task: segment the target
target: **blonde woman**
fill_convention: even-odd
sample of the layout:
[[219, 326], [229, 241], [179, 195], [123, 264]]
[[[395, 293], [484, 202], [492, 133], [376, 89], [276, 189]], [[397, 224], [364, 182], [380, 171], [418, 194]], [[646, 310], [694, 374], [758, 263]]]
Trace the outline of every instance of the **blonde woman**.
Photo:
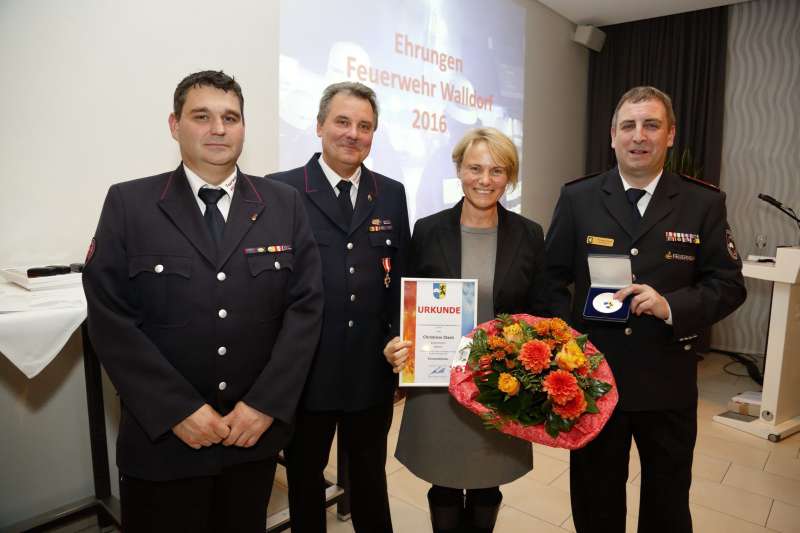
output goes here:
[[[478, 323], [488, 321], [499, 313], [525, 313], [547, 315], [545, 294], [543, 233], [540, 225], [506, 209], [498, 202], [509, 186], [514, 187], [518, 179], [519, 159], [513, 141], [492, 127], [470, 130], [457, 144], [452, 155], [464, 196], [456, 206], [416, 221], [410, 251], [410, 273], [416, 277], [478, 278]], [[464, 531], [489, 532], [493, 530], [502, 497], [499, 486], [521, 477], [532, 469], [532, 452], [530, 443], [484, 428], [479, 418], [456, 403], [445, 388], [412, 389], [407, 398], [395, 455], [411, 472], [432, 484], [428, 497], [434, 532]], [[384, 354], [397, 373], [405, 366], [411, 342], [395, 337], [385, 347]]]

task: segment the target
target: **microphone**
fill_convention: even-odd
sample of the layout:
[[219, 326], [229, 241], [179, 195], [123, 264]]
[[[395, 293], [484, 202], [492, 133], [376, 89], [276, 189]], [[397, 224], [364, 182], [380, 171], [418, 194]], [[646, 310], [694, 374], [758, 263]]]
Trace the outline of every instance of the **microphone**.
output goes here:
[[781, 202], [770, 196], [765, 194], [760, 193], [756, 196], [761, 200], [773, 206], [783, 213], [788, 216], [793, 220], [794, 220], [800, 230], [800, 219], [791, 207], [784, 206]]
[[765, 202], [770, 204], [778, 208], [783, 208], [783, 204], [774, 198], [770, 196], [765, 194], [759, 193], [758, 198]]

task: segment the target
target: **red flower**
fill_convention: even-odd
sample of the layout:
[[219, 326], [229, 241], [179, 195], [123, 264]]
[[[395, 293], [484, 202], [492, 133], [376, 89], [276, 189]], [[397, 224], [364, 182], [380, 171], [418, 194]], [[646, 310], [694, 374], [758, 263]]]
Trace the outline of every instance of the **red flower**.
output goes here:
[[555, 403], [553, 406], [553, 411], [564, 419], [574, 419], [579, 417], [587, 408], [587, 403], [583, 394], [582, 393], [576, 395], [576, 396], [562, 405]]
[[551, 359], [551, 353], [550, 348], [545, 342], [538, 340], [531, 340], [522, 345], [518, 359], [526, 369], [535, 374], [549, 367]]
[[574, 375], [569, 372], [562, 370], [557, 370], [550, 373], [543, 381], [543, 389], [547, 392], [554, 403], [561, 405], [565, 404], [577, 395], [583, 395]]
[[486, 370], [491, 368], [492, 357], [488, 355], [484, 355], [479, 358], [479, 368], [482, 370]]

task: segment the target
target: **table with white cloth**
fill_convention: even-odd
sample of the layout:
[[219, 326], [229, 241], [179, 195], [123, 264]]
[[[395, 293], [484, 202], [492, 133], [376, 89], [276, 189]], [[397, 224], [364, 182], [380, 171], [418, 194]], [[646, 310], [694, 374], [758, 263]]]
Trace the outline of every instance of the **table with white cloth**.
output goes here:
[[100, 364], [89, 340], [85, 320], [87, 315], [85, 298], [80, 284], [63, 288], [31, 291], [0, 280], [0, 352], [28, 378], [32, 379], [54, 360], [77, 328], [81, 327], [92, 461], [95, 493], [93, 497], [88, 497], [71, 503], [3, 529], [3, 531], [41, 531], [84, 515], [97, 514], [101, 526], [120, 524], [119, 501], [111, 495], [110, 478]]

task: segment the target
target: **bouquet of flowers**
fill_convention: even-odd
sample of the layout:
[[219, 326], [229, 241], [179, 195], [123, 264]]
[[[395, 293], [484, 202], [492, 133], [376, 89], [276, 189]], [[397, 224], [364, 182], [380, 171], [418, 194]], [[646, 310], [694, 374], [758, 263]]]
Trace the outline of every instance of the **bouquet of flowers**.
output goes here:
[[596, 436], [608, 420], [618, 400], [618, 396], [613, 376], [605, 359], [587, 339], [558, 318], [548, 319], [525, 315], [499, 315], [497, 319], [480, 325], [470, 333], [472, 340], [466, 365], [453, 367], [449, 388], [451, 395], [461, 404], [482, 417], [487, 426], [526, 440], [550, 446], [571, 449], [580, 448]]

